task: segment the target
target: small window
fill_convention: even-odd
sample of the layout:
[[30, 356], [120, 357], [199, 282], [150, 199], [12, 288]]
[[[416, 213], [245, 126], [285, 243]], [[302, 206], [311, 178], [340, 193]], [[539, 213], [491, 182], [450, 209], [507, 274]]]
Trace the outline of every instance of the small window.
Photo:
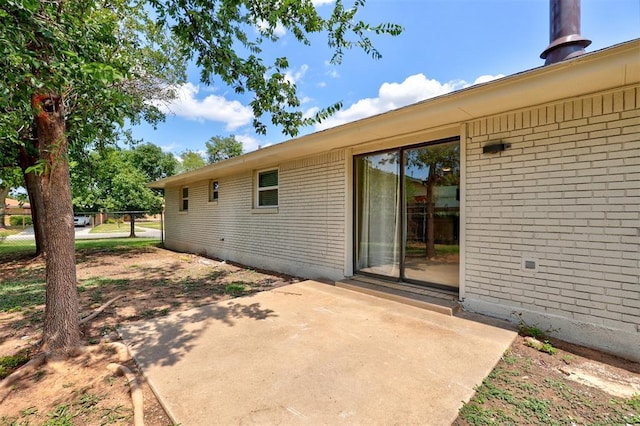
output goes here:
[[278, 207], [278, 169], [273, 170], [264, 171], [258, 173], [257, 178], [258, 182], [257, 187], [257, 207]]
[[188, 187], [182, 187], [181, 190], [181, 206], [180, 210], [183, 211], [188, 211], [188, 204], [189, 204], [188, 200], [189, 196], [188, 191]]
[[209, 192], [209, 201], [214, 202], [212, 201], [217, 201], [219, 197], [219, 191], [218, 193], [219, 187], [219, 182], [217, 181], [212, 180], [210, 181]]

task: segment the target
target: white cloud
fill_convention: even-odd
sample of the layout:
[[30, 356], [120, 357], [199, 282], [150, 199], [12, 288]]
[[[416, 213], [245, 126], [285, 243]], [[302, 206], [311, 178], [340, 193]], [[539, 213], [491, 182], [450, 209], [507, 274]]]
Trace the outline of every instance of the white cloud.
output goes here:
[[298, 70], [288, 70], [285, 74], [285, 80], [292, 84], [296, 84], [298, 82], [302, 79], [306, 73], [309, 67], [305, 64], [302, 64]]
[[316, 113], [320, 111], [320, 108], [316, 107], [311, 107], [303, 113], [303, 118], [312, 118]]
[[239, 102], [234, 100], [228, 100], [223, 97], [212, 94], [200, 99], [197, 96], [201, 88], [191, 83], [187, 83], [175, 88], [177, 94], [177, 98], [169, 103], [157, 101], [153, 103], [163, 112], [196, 121], [212, 121], [225, 123], [226, 130], [232, 131], [251, 122], [253, 115], [251, 108], [243, 105]]
[[324, 64], [327, 69], [328, 70], [324, 73], [327, 75], [332, 78], [338, 78], [341, 76], [338, 72], [336, 67], [330, 61], [326, 60], [325, 62], [324, 60]]
[[161, 150], [166, 153], [173, 153], [178, 151], [181, 147], [181, 145], [176, 143], [171, 143], [169, 144], [160, 146]]
[[335, 0], [312, 0], [312, 4], [316, 7], [318, 7], [326, 4], [330, 4], [334, 3]]
[[259, 148], [260, 147], [259, 142], [256, 138], [250, 135], [235, 135], [235, 139], [243, 144], [243, 152], [245, 153], [253, 151]]
[[483, 75], [476, 78], [473, 84], [473, 85], [478, 84], [486, 83], [491, 81], [497, 79], [504, 77], [504, 75], [503, 74], [499, 74], [495, 76], [489, 75]]
[[[277, 22], [276, 26], [273, 32], [275, 36], [279, 38], [284, 36], [287, 32], [285, 27], [279, 22]], [[257, 22], [257, 24], [258, 28], [261, 32], [266, 30], [269, 26], [268, 22], [263, 20], [261, 20]]]
[[322, 130], [342, 124], [378, 114], [424, 100], [465, 88], [475, 84], [484, 83], [504, 76], [500, 74], [495, 76], [486, 75], [478, 77], [472, 84], [462, 80], [454, 80], [442, 83], [434, 79], [429, 79], [422, 73], [407, 77], [402, 83], [383, 83], [378, 92], [378, 97], [361, 99], [346, 109], [340, 111], [325, 121], [316, 125], [316, 130]]

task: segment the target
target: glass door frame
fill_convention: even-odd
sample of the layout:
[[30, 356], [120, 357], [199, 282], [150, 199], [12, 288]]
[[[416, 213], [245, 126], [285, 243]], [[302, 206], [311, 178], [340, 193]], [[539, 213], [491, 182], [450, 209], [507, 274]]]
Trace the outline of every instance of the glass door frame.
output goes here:
[[[352, 251], [352, 266], [354, 273], [375, 278], [379, 278], [385, 281], [414, 284], [424, 287], [429, 287], [444, 290], [455, 293], [459, 292], [459, 287], [456, 289], [450, 286], [422, 280], [408, 279], [405, 276], [405, 264], [407, 229], [406, 222], [407, 208], [405, 200], [406, 189], [405, 186], [405, 151], [454, 142], [461, 143], [461, 138], [457, 136], [427, 142], [362, 153], [353, 156], [352, 161], [352, 224], [353, 222], [352, 237], [353, 244]], [[357, 261], [359, 240], [358, 230], [360, 225], [358, 221], [358, 169], [357, 163], [358, 158], [390, 152], [398, 152], [400, 164], [400, 202], [399, 211], [400, 215], [399, 220], [401, 232], [399, 238], [402, 240], [399, 242], [400, 252], [399, 276], [395, 277], [364, 271], [358, 269]]]

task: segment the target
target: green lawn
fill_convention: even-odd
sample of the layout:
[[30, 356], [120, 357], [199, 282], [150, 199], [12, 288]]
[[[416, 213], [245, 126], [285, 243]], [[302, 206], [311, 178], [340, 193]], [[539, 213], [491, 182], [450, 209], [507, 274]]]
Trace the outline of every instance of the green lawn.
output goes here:
[[10, 227], [1, 228], [0, 231], [0, 238], [8, 236], [17, 234], [23, 231], [23, 227], [21, 226], [8, 226]]
[[[98, 225], [91, 229], [90, 233], [107, 233], [130, 232], [130, 223], [110, 223]], [[145, 232], [145, 230], [137, 227], [135, 229], [136, 233], [139, 232]]]
[[35, 250], [35, 242], [31, 241], [23, 241], [19, 240], [15, 241], [2, 241], [0, 238], [0, 262], [2, 262], [3, 258], [8, 255], [15, 254], [24, 254], [33, 253]]
[[[111, 238], [107, 239], [83, 240], [76, 240], [75, 243], [76, 250], [85, 250], [98, 249], [113, 250], [123, 248], [140, 248], [149, 246], [159, 244], [161, 240], [154, 238]], [[35, 251], [35, 242], [31, 241], [5, 241], [0, 243], [0, 263], [11, 255], [27, 255]]]
[[148, 228], [160, 230], [161, 228], [161, 222], [157, 221], [152, 221], [154, 222], [148, 221], [149, 222], [136, 221], [137, 225], [144, 228]]

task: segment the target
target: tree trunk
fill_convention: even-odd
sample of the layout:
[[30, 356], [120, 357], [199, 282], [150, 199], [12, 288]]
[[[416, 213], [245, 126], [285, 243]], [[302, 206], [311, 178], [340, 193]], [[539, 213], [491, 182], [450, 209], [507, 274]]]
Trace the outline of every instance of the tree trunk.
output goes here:
[[0, 229], [5, 227], [6, 205], [6, 198], [9, 193], [10, 189], [11, 188], [2, 186], [1, 188], [0, 186]]
[[136, 237], [135, 232], [135, 215], [132, 213], [130, 213], [130, 233], [129, 238], [134, 238]]
[[35, 165], [37, 158], [28, 154], [24, 147], [20, 149], [19, 162], [20, 168], [22, 169], [26, 188], [31, 208], [31, 213], [34, 230], [36, 249], [35, 255], [38, 256], [45, 253], [46, 239], [46, 233], [44, 219], [44, 211], [43, 202], [39, 180], [34, 172], [26, 173], [27, 168]]
[[43, 169], [34, 174], [41, 190], [43, 210], [46, 235], [45, 249], [46, 281], [46, 299], [43, 338], [43, 349], [48, 355], [56, 357], [72, 355], [80, 344], [76, 279], [73, 213], [67, 152], [67, 143], [62, 99], [59, 95], [47, 93], [32, 95], [32, 106], [34, 110], [37, 133], [37, 148]]
[[45, 222], [43, 198], [38, 176], [34, 173], [26, 173], [24, 176], [31, 209], [32, 222], [33, 222], [36, 247], [36, 256], [40, 255], [45, 253], [47, 235]]
[[436, 256], [435, 247], [435, 226], [434, 222], [435, 216], [435, 205], [434, 192], [436, 181], [435, 164], [431, 164], [429, 168], [429, 175], [426, 184], [427, 189], [426, 200], [427, 227], [426, 231], [427, 237], [427, 249], [426, 258], [433, 258]]

